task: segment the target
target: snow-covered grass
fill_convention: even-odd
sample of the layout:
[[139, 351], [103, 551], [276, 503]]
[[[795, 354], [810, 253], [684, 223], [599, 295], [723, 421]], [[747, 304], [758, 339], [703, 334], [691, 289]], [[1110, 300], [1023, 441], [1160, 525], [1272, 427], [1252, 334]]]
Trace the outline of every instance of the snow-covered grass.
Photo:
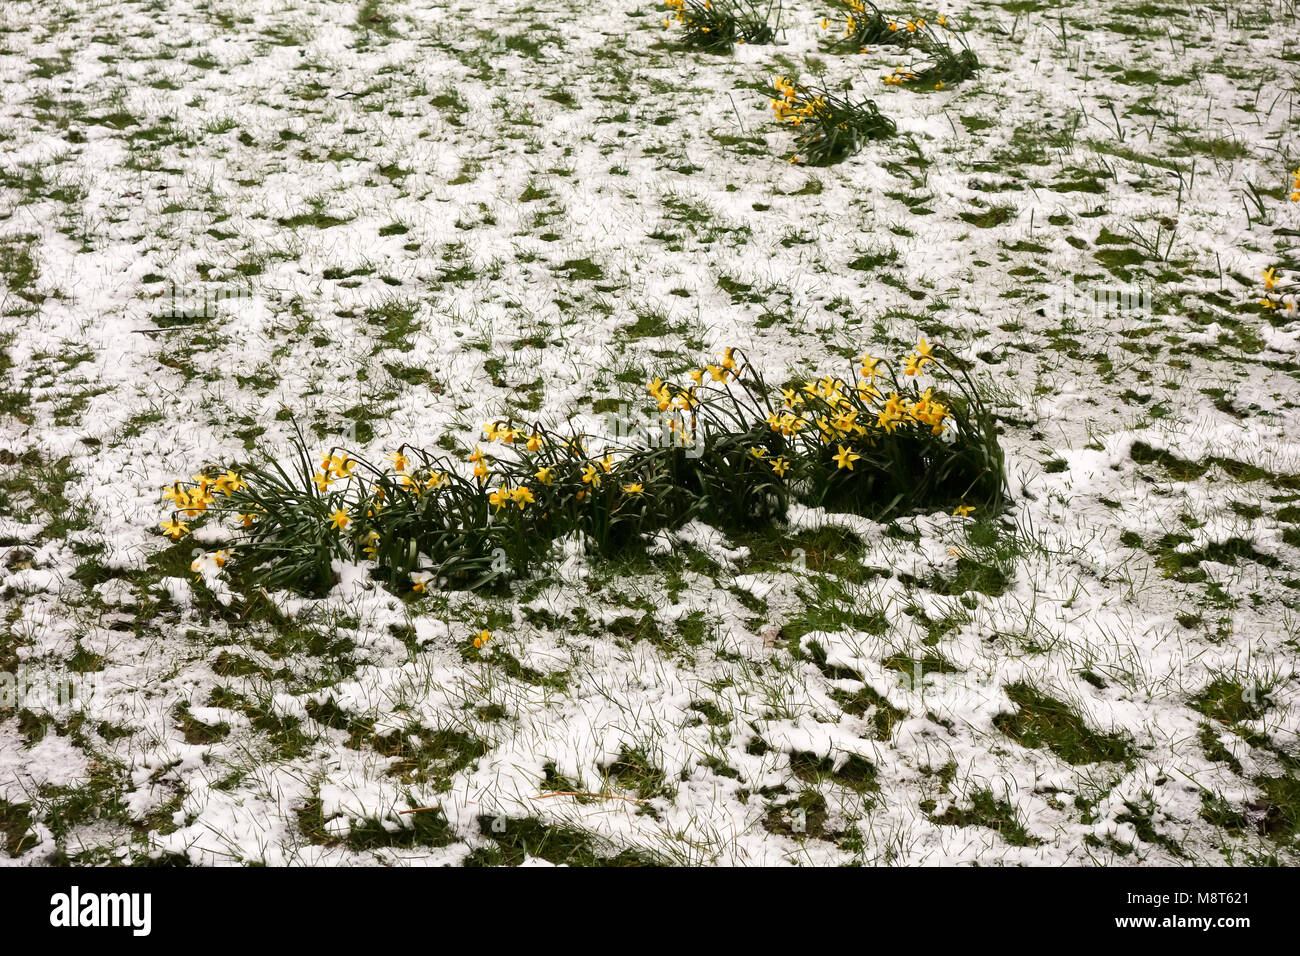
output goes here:
[[[720, 54], [685, 50], [655, 3], [485, 5], [323, 0], [102, 1], [15, 6], [0, 27], [0, 606], [0, 859], [6, 862], [776, 864], [783, 863], [1296, 864], [1300, 749], [1300, 319], [1293, 300], [1300, 203], [1292, 201], [1300, 72], [1295, 4], [975, 3], [896, 13], [960, 22], [982, 69], [943, 90], [881, 82], [912, 62], [906, 48], [834, 44], [838, 3], [783, 3], [777, 40]], [[296, 432], [379, 462], [405, 442], [466, 459], [484, 423], [506, 417], [596, 433], [620, 407], [643, 408], [647, 380], [675, 381], [731, 346], [779, 385], [836, 374], [864, 352], [898, 356], [924, 336], [959, 358], [997, 417], [1011, 500], [1004, 514], [915, 514], [882, 522], [793, 502], [784, 520], [724, 531], [695, 520], [609, 557], [562, 536], [531, 574], [479, 592], [391, 586], [366, 563], [339, 560], [323, 593], [270, 590], [194, 557], [226, 543], [215, 521], [174, 543], [161, 532], [164, 487], [227, 462], [288, 460]], [[797, 134], [769, 106], [774, 77], [877, 105], [897, 131], [824, 168], [789, 162]]]

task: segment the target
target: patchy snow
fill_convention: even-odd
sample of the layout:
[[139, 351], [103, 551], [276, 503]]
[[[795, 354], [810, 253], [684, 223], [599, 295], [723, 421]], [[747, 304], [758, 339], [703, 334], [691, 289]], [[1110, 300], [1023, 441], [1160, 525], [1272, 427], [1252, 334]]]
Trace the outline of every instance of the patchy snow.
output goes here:
[[[957, 3], [985, 70], [954, 89], [924, 94], [879, 83], [899, 53], [828, 54], [817, 23], [829, 4], [787, 6], [781, 42], [721, 56], [681, 53], [652, 3], [494, 5], [382, 3], [252, 0], [154, 5], [66, 0], [10, 9], [0, 53], [0, 263], [4, 270], [0, 412], [0, 670], [44, 687], [72, 677], [93, 692], [73, 708], [29, 695], [0, 703], [0, 803], [29, 815], [13, 863], [110, 862], [173, 855], [208, 864], [569, 862], [568, 852], [701, 864], [1297, 862], [1295, 838], [1268, 810], [1300, 759], [1298, 315], [1258, 309], [1263, 268], [1294, 272], [1300, 212], [1284, 188], [1297, 160], [1295, 9], [1272, 3], [1248, 16], [1169, 8], [1153, 21], [1123, 3], [1092, 1], [1057, 16], [1036, 4]], [[294, 430], [380, 458], [403, 442], [471, 448], [479, 425], [509, 411], [602, 429], [607, 398], [643, 405], [642, 381], [679, 376], [701, 356], [735, 345], [773, 382], [841, 371], [863, 349], [896, 356], [924, 333], [962, 357], [999, 417], [1013, 503], [997, 542], [978, 539], [975, 521], [941, 513], [881, 522], [794, 505], [773, 553], [697, 522], [655, 537], [644, 560], [612, 565], [559, 541], [551, 564], [503, 594], [394, 596], [361, 564], [339, 564], [324, 596], [232, 589], [212, 555], [231, 532], [211, 524], [175, 545], [159, 533], [161, 487], [219, 462], [287, 459]], [[759, 88], [775, 72], [873, 96], [901, 133], [827, 170], [797, 166]], [[1141, 307], [1097, 311], [1092, 289], [1148, 294]], [[548, 839], [519, 837], [533, 820]]]

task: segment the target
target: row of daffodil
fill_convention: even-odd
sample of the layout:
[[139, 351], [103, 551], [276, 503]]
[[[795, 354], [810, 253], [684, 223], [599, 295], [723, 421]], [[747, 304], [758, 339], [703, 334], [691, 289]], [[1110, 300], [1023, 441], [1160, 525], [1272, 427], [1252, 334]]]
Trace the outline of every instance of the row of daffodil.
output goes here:
[[661, 440], [619, 441], [507, 419], [487, 423], [473, 451], [459, 461], [403, 444], [378, 465], [337, 447], [313, 459], [299, 434], [298, 465], [226, 468], [173, 484], [163, 492], [174, 511], [160, 528], [177, 541], [190, 531], [190, 522], [215, 516], [226, 524], [234, 543], [217, 554], [220, 569], [230, 560], [256, 570], [259, 583], [309, 587], [328, 583], [334, 560], [366, 560], [420, 592], [433, 580], [470, 587], [534, 566], [558, 537], [578, 532], [598, 553], [608, 553], [696, 516], [724, 527], [747, 526], [782, 516], [790, 497], [866, 513], [945, 505], [969, 514], [968, 498], [995, 509], [1003, 491], [1001, 464], [990, 420], [980, 412], [973, 385], [949, 374], [946, 380], [957, 401], [926, 378], [943, 364], [923, 337], [897, 366], [866, 353], [846, 379], [830, 376], [783, 389], [779, 402], [753, 366], [731, 348], [675, 385], [655, 377], [646, 387], [658, 411]]

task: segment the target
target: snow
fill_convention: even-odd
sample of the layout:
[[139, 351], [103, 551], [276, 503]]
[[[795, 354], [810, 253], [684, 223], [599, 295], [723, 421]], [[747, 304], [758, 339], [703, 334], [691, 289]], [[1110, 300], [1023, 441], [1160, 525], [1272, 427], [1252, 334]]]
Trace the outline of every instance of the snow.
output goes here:
[[[182, 854], [196, 863], [456, 865], [495, 842], [483, 817], [577, 827], [601, 846], [692, 864], [1185, 864], [1297, 852], [1250, 829], [1229, 833], [1201, 815], [1206, 794], [1245, 812], [1265, 779], [1293, 774], [1300, 734], [1295, 524], [1280, 517], [1300, 488], [1230, 474], [1234, 461], [1280, 476], [1300, 474], [1296, 316], [1252, 313], [1262, 269], [1293, 260], [1300, 205], [1267, 195], [1268, 222], [1242, 215], [1242, 190], [1283, 188], [1300, 152], [1284, 91], [1295, 87], [1295, 14], [1274, 3], [1256, 26], [1189, 10], [1150, 35], [1110, 33], [1114, 3], [1074, 6], [1066, 53], [1047, 14], [962, 2], [985, 72], [953, 89], [928, 95], [879, 84], [898, 54], [829, 55], [820, 46], [821, 6], [802, 0], [787, 9], [782, 44], [705, 57], [676, 50], [651, 3], [534, 4], [528, 36], [516, 7], [382, 2], [387, 32], [358, 25], [356, 5], [310, 0], [139, 5], [65, 0], [57, 31], [37, 5], [12, 10], [0, 66], [0, 262], [25, 249], [38, 265], [34, 288], [0, 290], [4, 393], [27, 396], [22, 416], [0, 415], [0, 591], [8, 628], [0, 665], [66, 677], [79, 650], [98, 657], [84, 722], [30, 701], [52, 724], [38, 735], [19, 708], [0, 709], [0, 800], [31, 805], [35, 823], [16, 864]], [[546, 422], [604, 427], [594, 400], [642, 401], [639, 382], [735, 345], [773, 382], [843, 371], [846, 354], [897, 354], [924, 333], [967, 361], [1001, 419], [1018, 549], [1001, 588], [946, 594], [931, 584], [989, 556], [965, 537], [972, 521], [949, 514], [908, 516], [891, 525], [794, 503], [784, 534], [839, 528], [861, 540], [862, 579], [834, 581], [847, 611], [884, 616], [882, 634], [845, 625], [788, 636], [827, 576], [805, 567], [752, 571], [753, 550], [697, 520], [647, 543], [652, 572], [615, 576], [575, 538], [556, 542], [551, 563], [503, 597], [447, 592], [408, 602], [378, 585], [368, 563], [338, 562], [324, 597], [234, 587], [211, 555], [233, 532], [210, 524], [183, 545], [210, 553], [163, 566], [161, 487], [219, 463], [287, 458], [297, 425], [321, 448], [343, 443], [378, 460], [401, 443], [474, 442], [479, 425], [521, 405]], [[789, 141], [753, 84], [824, 68], [827, 86], [848, 84], [898, 121], [900, 136], [824, 171], [788, 164]], [[1065, 282], [1130, 287], [1098, 264], [1099, 231], [1153, 230], [1159, 216], [1176, 222], [1175, 255], [1136, 271], [1160, 295], [1159, 308], [1100, 315], [1059, 306]], [[1022, 683], [1066, 704], [1091, 732], [1132, 741], [1128, 762], [1073, 765], [1047, 746], [1027, 747], [1000, 728]], [[464, 735], [476, 749], [447, 773], [410, 767], [376, 745], [392, 733]], [[402, 811], [437, 804], [452, 843], [356, 849], [348, 837], [363, 820], [399, 836], [415, 825]], [[1220, 677], [1268, 691], [1261, 710], [1233, 722], [1202, 714], [1196, 696]], [[60, 789], [105, 785], [91, 771], [114, 779], [122, 818], [59, 822]], [[1156, 542], [1178, 532], [1168, 551], [1192, 556], [1237, 537], [1273, 561], [1201, 559], [1195, 582], [1163, 574]], [[158, 322], [172, 287], [239, 294], [198, 325]], [[1019, 846], [991, 827], [939, 822], [989, 793], [1032, 838]], [[1189, 481], [1131, 457], [1138, 441], [1210, 467]], [[822, 834], [800, 835], [777, 823], [810, 793], [826, 806]], [[30, 491], [28, 454], [68, 472], [53, 507]], [[411, 330], [394, 343], [371, 311], [393, 302], [411, 307]], [[854, 790], [840, 772], [851, 755], [873, 765], [875, 791]], [[182, 702], [194, 720], [229, 733], [191, 745], [176, 723]], [[671, 333], [638, 340], [625, 332], [647, 310], [665, 314]], [[880, 735], [879, 703], [853, 714], [841, 702], [861, 693], [903, 714]], [[802, 779], [789, 759], [803, 752], [832, 760], [829, 776]], [[1005, 201], [1012, 221], [985, 229], [960, 216]], [[899, 259], [868, 273], [846, 263], [893, 247]], [[1235, 141], [1240, 150], [1188, 154], [1186, 138]], [[1151, 825], [1184, 855], [1123, 820], [1149, 804]], [[345, 731], [312, 718], [330, 700], [352, 721]], [[620, 760], [646, 761], [663, 785], [638, 784]], [[564, 264], [589, 258], [601, 279], [564, 279]], [[887, 662], [899, 657], [952, 665], [905, 674]], [[553, 796], [551, 773], [598, 797]], [[1124, 76], [1136, 64], [1172, 79], [1157, 86]], [[330, 226], [284, 224], [310, 212], [347, 220]], [[717, 575], [675, 565], [685, 554], [709, 559]], [[1095, 174], [1102, 192], [1052, 189]], [[254, 596], [285, 619], [245, 614]], [[673, 212], [682, 202], [708, 210], [698, 221]], [[468, 648], [480, 629], [494, 633], [482, 654]], [[318, 804], [325, 837], [301, 819]], [[416, 385], [386, 369], [426, 370]], [[464, 112], [432, 102], [454, 91]]]

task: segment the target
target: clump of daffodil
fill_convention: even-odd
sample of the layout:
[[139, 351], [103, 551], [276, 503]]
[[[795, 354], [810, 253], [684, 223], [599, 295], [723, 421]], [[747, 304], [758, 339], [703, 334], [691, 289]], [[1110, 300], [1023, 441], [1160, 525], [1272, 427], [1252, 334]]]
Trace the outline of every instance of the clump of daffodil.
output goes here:
[[[772, 461], [773, 472], [803, 484], [814, 502], [871, 511], [870, 498], [918, 502], [949, 493], [960, 501], [961, 482], [967, 480], [994, 499], [1001, 497], [1000, 483], [986, 481], [1001, 470], [1001, 456], [991, 433], [991, 423], [968, 379], [953, 374], [938, 358], [934, 345], [924, 336], [895, 364], [869, 352], [862, 354], [853, 377], [828, 376], [783, 388], [781, 405], [769, 408], [764, 419], [768, 428], [783, 444], [781, 457]], [[935, 374], [946, 380], [947, 388], [941, 390]]]
[[714, 51], [729, 50], [736, 45], [773, 43], [779, 25], [780, 7], [769, 4], [763, 7], [757, 0], [663, 0], [669, 12], [663, 22], [665, 29], [680, 27], [683, 45], [698, 49]]
[[[888, 45], [906, 47], [916, 43], [925, 35], [921, 31], [926, 25], [924, 18], [915, 20], [885, 15], [871, 0], [833, 0], [837, 10], [836, 19], [822, 18], [821, 27], [832, 34], [832, 49], [847, 49], [865, 53], [868, 46]], [[940, 17], [941, 22], [946, 23], [946, 18]]]
[[940, 91], [968, 79], [982, 68], [978, 58], [967, 42], [964, 32], [956, 28], [946, 16], [940, 15], [933, 25], [923, 18], [888, 21], [887, 28], [894, 44], [916, 52], [909, 66], [896, 66], [893, 71], [882, 77], [884, 84], [894, 86], [909, 86], [922, 91]]
[[854, 50], [863, 54], [871, 53], [871, 47], [890, 46], [917, 51], [921, 58], [908, 67], [898, 67], [883, 77], [885, 84], [893, 86], [909, 85], [923, 90], [942, 90], [969, 77], [980, 68], [977, 57], [970, 49], [963, 32], [942, 13], [932, 22], [924, 18], [887, 15], [869, 0], [833, 0], [838, 9], [837, 18], [824, 18], [820, 26], [830, 34], [833, 48]]
[[795, 128], [795, 153], [792, 160], [814, 165], [824, 165], [841, 160], [856, 151], [863, 142], [892, 136], [896, 129], [894, 122], [880, 113], [872, 100], [853, 100], [820, 87], [812, 87], [799, 84], [779, 75], [773, 81], [773, 94], [770, 103], [775, 119], [779, 122]]

